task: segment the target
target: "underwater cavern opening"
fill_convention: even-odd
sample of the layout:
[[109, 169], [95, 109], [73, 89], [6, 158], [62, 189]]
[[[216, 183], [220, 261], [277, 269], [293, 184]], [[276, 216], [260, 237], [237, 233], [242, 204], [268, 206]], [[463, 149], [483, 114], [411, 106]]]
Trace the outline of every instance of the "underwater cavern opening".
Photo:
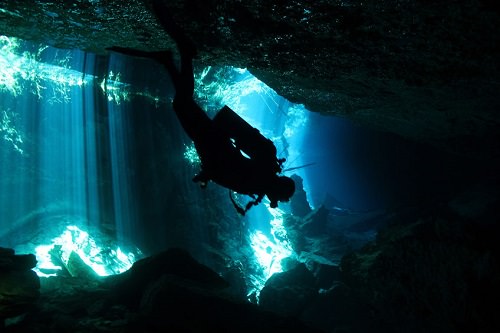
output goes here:
[[[174, 90], [168, 76], [151, 61], [117, 54], [99, 55], [81, 51], [63, 50], [0, 36], [0, 157], [0, 245], [21, 254], [35, 253], [38, 264], [34, 269], [41, 278], [61, 276], [93, 281], [103, 276], [118, 275], [129, 270], [133, 263], [171, 248], [185, 249], [199, 262], [211, 268], [230, 283], [232, 296], [259, 304], [261, 291], [274, 274], [286, 271], [314, 276], [318, 285], [302, 282], [298, 295], [311, 298], [313, 285], [323, 294], [337, 289], [342, 257], [376, 239], [378, 229], [387, 226], [400, 211], [410, 214], [421, 205], [446, 196], [457, 188], [455, 181], [464, 171], [449, 172], [460, 158], [445, 156], [433, 148], [360, 126], [346, 119], [319, 115], [284, 99], [245, 69], [215, 66], [196, 69], [196, 100], [211, 116], [224, 105], [229, 106], [276, 145], [279, 157], [286, 158], [285, 171], [300, 185], [290, 203], [271, 208], [266, 200], [242, 217], [236, 213], [226, 190], [211, 183], [205, 190], [191, 181], [200, 166], [196, 151], [179, 125], [170, 105]], [[238, 203], [244, 206], [249, 198], [232, 193]], [[273, 308], [272, 296], [266, 296], [263, 306]], [[282, 311], [284, 315], [296, 314], [292, 306]]]
[[[142, 205], [161, 205], [159, 201], [171, 177], [178, 177], [182, 184], [168, 185], [177, 197], [190, 197], [195, 207], [200, 197], [210, 195], [189, 183], [190, 175], [197, 167], [196, 152], [180, 131], [174, 119], [169, 115], [168, 102], [173, 96], [165, 74], [143, 75], [153, 65], [147, 61], [114, 54], [105, 57], [79, 51], [62, 50], [2, 36], [2, 128], [3, 180], [2, 213], [2, 234], [8, 245], [29, 253], [37, 250], [24, 246], [38, 242], [50, 244], [71, 228], [72, 220], [78, 220], [77, 228], [105, 229], [118, 242], [137, 242], [146, 248], [150, 231], [142, 220], [149, 220], [149, 214], [156, 214], [152, 227], [168, 233], [158, 217], [166, 213]], [[228, 105], [275, 143], [280, 156], [286, 158], [285, 168], [303, 179], [307, 202], [313, 209], [325, 204], [338, 210], [373, 211], [384, 208], [382, 203], [364, 204], [361, 198], [369, 196], [361, 190], [371, 180], [354, 182], [346, 171], [354, 165], [343, 166], [340, 161], [345, 152], [331, 151], [338, 148], [321, 142], [324, 136], [342, 132], [333, 142], [340, 146], [352, 145], [347, 135], [355, 130], [343, 121], [330, 122], [325, 118], [312, 115], [302, 106], [288, 102], [244, 69], [205, 67], [196, 74], [196, 99], [211, 116], [224, 105]], [[244, 222], [253, 228], [246, 237], [254, 238], [254, 242], [268, 234], [272, 224], [283, 212], [255, 208]], [[46, 235], [47, 239], [29, 240], [26, 231], [38, 234], [40, 229], [54, 230], [39, 222], [56, 214], [68, 224], [65, 231]], [[167, 239], [147, 250], [156, 251], [168, 245]], [[327, 125], [322, 130], [316, 123], [312, 131], [308, 126], [310, 121]], [[147, 200], [142, 194], [148, 189], [156, 193]], [[186, 213], [202, 221], [201, 211]], [[179, 210], [195, 211], [184, 202]], [[16, 239], [12, 234], [24, 234], [25, 240]], [[196, 239], [198, 230], [191, 230], [189, 236]], [[292, 251], [288, 243], [285, 253], [288, 257]], [[183, 213], [167, 212], [182, 219]], [[276, 272], [272, 267], [262, 267], [270, 272]], [[277, 246], [276, 241], [267, 239], [273, 246]], [[350, 198], [339, 201], [334, 198]]]

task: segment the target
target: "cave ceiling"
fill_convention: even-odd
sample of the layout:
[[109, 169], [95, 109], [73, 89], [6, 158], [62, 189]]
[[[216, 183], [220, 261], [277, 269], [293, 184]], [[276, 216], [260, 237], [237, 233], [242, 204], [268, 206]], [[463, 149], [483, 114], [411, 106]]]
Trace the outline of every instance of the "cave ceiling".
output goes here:
[[[251, 1], [207, 0], [165, 1], [175, 20], [199, 47], [198, 64], [203, 65], [230, 65], [247, 69], [291, 102], [303, 104], [311, 111], [348, 118], [355, 122], [421, 142], [430, 143], [445, 150], [484, 160], [498, 159], [500, 150], [500, 100], [499, 57], [500, 53], [499, 12], [493, 0], [439, 0], [430, 2], [421, 0], [283, 1], [255, 0]], [[172, 40], [160, 27], [145, 0], [16, 1], [2, 0], [0, 4], [0, 34], [46, 44], [59, 48], [78, 49], [104, 54], [107, 46], [118, 46], [149, 50], [158, 50], [174, 47]]]

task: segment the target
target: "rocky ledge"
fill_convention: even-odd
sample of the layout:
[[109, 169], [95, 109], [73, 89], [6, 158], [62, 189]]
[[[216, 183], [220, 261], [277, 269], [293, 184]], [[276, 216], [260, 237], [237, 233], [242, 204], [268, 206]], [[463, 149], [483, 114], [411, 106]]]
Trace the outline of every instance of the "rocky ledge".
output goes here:
[[[162, 0], [175, 20], [195, 42], [199, 49], [198, 64], [203, 65], [228, 65], [246, 68], [290, 101], [303, 104], [311, 111], [350, 118], [356, 122], [422, 142], [430, 143], [447, 151], [485, 160], [500, 159], [500, 135], [499, 127], [500, 92], [500, 33], [500, 13], [492, 0], [426, 1], [386, 0], [277, 1], [257, 0], [252, 2], [207, 0]], [[52, 0], [48, 1], [0, 1], [0, 30], [4, 34], [61, 48], [75, 48], [104, 54], [105, 48], [113, 45], [148, 50], [173, 48], [172, 42], [159, 25], [149, 7], [150, 1], [131, 0], [77, 1]]]

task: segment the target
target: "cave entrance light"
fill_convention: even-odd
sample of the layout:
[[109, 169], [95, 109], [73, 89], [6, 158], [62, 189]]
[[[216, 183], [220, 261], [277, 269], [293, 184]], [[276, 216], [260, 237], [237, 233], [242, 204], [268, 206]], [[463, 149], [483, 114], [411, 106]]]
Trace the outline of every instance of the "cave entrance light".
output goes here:
[[[41, 45], [37, 45], [14, 38], [0, 35], [0, 154], [2, 158], [0, 172], [0, 213], [0, 237], [6, 237], [7, 231], [22, 228], [24, 232], [37, 234], [41, 230], [50, 230], [54, 225], [23, 224], [35, 211], [45, 215], [56, 214], [81, 216], [85, 225], [70, 225], [60, 236], [44, 239], [38, 238], [38, 244], [12, 244], [28, 252], [36, 252], [39, 264], [38, 273], [56, 268], [57, 264], [51, 263], [49, 251], [56, 246], [60, 249], [63, 261], [67, 259], [69, 253], [75, 253], [100, 276], [122, 271], [131, 265], [131, 255], [122, 251], [119, 246], [102, 247], [85, 229], [98, 227], [104, 218], [101, 213], [105, 203], [103, 198], [110, 193], [103, 189], [109, 181], [103, 174], [110, 174], [114, 201], [114, 214], [120, 221], [115, 233], [116, 239], [123, 240], [125, 219], [135, 215], [123, 211], [131, 208], [131, 192], [122, 176], [128, 157], [124, 141], [129, 125], [126, 116], [113, 111], [113, 107], [129, 99], [130, 85], [121, 82], [119, 71], [110, 65], [110, 70], [101, 78], [94, 74], [97, 56], [76, 50], [63, 50]], [[109, 115], [108, 124], [102, 124], [96, 104], [103, 97], [107, 99]], [[103, 171], [107, 165], [106, 160], [111, 160], [111, 170]], [[110, 128], [111, 133], [103, 134], [101, 127]], [[98, 263], [97, 257], [103, 259], [106, 252], [107, 262]]]
[[[245, 69], [229, 67], [206, 67], [195, 76], [196, 87], [195, 96], [198, 103], [211, 117], [226, 104], [246, 121], [261, 132], [266, 137], [272, 140], [278, 150], [278, 157], [287, 159], [284, 168], [289, 168], [310, 162], [302, 160], [302, 138], [308, 122], [308, 112], [303, 105], [298, 105], [291, 103], [279, 95]], [[248, 293], [258, 295], [268, 278], [274, 274], [282, 271], [281, 260], [285, 258], [295, 256], [283, 225], [283, 215], [290, 212], [279, 208], [270, 208], [267, 198], [258, 206], [251, 209], [244, 218], [248, 220], [249, 230], [247, 236], [251, 245], [257, 270], [253, 272], [248, 272], [247, 280], [250, 283]]]

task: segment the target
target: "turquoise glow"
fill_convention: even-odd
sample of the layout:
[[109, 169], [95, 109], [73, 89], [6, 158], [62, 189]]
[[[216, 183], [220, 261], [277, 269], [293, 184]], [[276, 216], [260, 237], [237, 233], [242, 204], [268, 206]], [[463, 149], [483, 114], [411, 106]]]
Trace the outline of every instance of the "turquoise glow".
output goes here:
[[83, 56], [83, 52], [75, 51], [58, 51], [52, 59], [47, 59], [47, 53], [52, 53], [53, 49], [46, 46], [41, 46], [32, 51], [23, 51], [25, 42], [19, 39], [0, 35], [0, 91], [8, 91], [14, 96], [30, 92], [40, 98], [46, 98], [49, 103], [71, 102], [71, 87], [98, 84], [102, 91], [107, 97], [109, 101], [119, 104], [125, 101], [130, 101], [131, 96], [143, 96], [157, 103], [161, 101], [159, 97], [145, 91], [133, 90], [130, 84], [122, 82], [120, 72], [109, 71], [104, 77], [100, 78], [72, 68], [70, 64], [75, 58]]
[[283, 225], [283, 219], [284, 211], [278, 208], [273, 209], [268, 207], [269, 212], [272, 214], [271, 227], [271, 237], [266, 236], [263, 232], [257, 229], [249, 233], [250, 243], [257, 261], [261, 270], [260, 275], [256, 275], [251, 277], [252, 285], [249, 294], [255, 292], [258, 294], [263, 287], [265, 283], [274, 273], [278, 273], [283, 271], [281, 264], [281, 260], [288, 257], [295, 256], [295, 254], [290, 243], [287, 238], [286, 230]]
[[[47, 258], [49, 250], [56, 245], [62, 248], [63, 258], [73, 251], [100, 276], [120, 272], [129, 267], [136, 257], [122, 251], [122, 245], [136, 232], [130, 229], [137, 219], [129, 169], [130, 162], [129, 147], [130, 110], [120, 105], [131, 100], [133, 87], [121, 81], [120, 66], [108, 66], [108, 72], [102, 76], [93, 75], [97, 56], [80, 51], [66, 51], [44, 46], [36, 46], [18, 39], [0, 36], [0, 139], [0, 183], [3, 193], [0, 197], [0, 237], [28, 223], [44, 231], [44, 236], [37, 235], [37, 241], [17, 242], [10, 245], [23, 252], [36, 252], [39, 263], [37, 272], [43, 275], [42, 270], [54, 266]], [[85, 230], [97, 230], [102, 223], [112, 224], [117, 221], [113, 231], [116, 244], [112, 248], [97, 245], [100, 241]], [[54, 221], [44, 217], [52, 214], [61, 214], [65, 216], [76, 216], [80, 224], [70, 225], [59, 237], [49, 233]], [[108, 264], [96, 261], [104, 248], [108, 257]], [[141, 95], [156, 102], [152, 95], [142, 91]], [[25, 227], [24, 233], [39, 232], [31, 227]], [[42, 221], [50, 221], [51, 225], [44, 225], [36, 220], [43, 216]], [[107, 101], [98, 107], [96, 101]]]
[[194, 143], [192, 143], [188, 145], [185, 145], [184, 156], [185, 159], [193, 166], [199, 166], [201, 163], [201, 161], [194, 145]]
[[[311, 162], [302, 159], [302, 133], [308, 124], [308, 111], [301, 105], [290, 103], [246, 70], [232, 67], [206, 67], [196, 77], [196, 97], [199, 104], [206, 109], [210, 116], [216, 113], [222, 106], [227, 105], [265, 136], [273, 141], [278, 151], [279, 157], [288, 158], [283, 168], [298, 166]], [[276, 273], [282, 272], [281, 260], [288, 257], [297, 257], [292, 248], [287, 236], [287, 232], [283, 225], [283, 218], [285, 211], [279, 208], [273, 209], [269, 207], [269, 203], [266, 198], [259, 206], [251, 209], [244, 219], [251, 226], [247, 236], [252, 249], [257, 270], [248, 277], [249, 285], [248, 295], [255, 293], [257, 297], [269, 277]], [[242, 207], [246, 204], [245, 196], [233, 195]], [[308, 180], [304, 179], [305, 185]]]
[[2, 110], [0, 114], [0, 135], [4, 141], [11, 143], [13, 149], [22, 155], [24, 152], [22, 147], [23, 143], [23, 135], [16, 129], [15, 122], [16, 117], [17, 119], [17, 114], [10, 111], [10, 109]]
[[195, 97], [197, 101], [209, 114], [213, 114], [225, 105], [230, 107], [241, 115], [252, 111], [248, 108], [252, 106], [245, 101], [245, 97], [255, 97], [259, 98], [261, 102], [265, 104], [269, 110], [273, 111], [278, 104], [279, 96], [270, 88], [245, 69], [226, 66], [227, 67], [216, 67], [208, 66], [195, 75], [195, 82], [196, 86]]
[[35, 95], [39, 98], [47, 98], [52, 102], [60, 102], [69, 101], [70, 95], [70, 88], [76, 86], [80, 87], [89, 83], [96, 78], [88, 75], [68, 67], [71, 55], [70, 51], [62, 56], [58, 55], [53, 61], [58, 64], [53, 64], [41, 61], [49, 47], [41, 46], [35, 51], [22, 51], [23, 47], [23, 43], [21, 40], [4, 36], [0, 36], [0, 90], [9, 91], [12, 95], [17, 96], [22, 93], [31, 93]]
[[[35, 95], [38, 99], [42, 99], [51, 105], [56, 104], [75, 102], [71, 97], [75, 97], [73, 89], [82, 89], [82, 87], [95, 84], [99, 78], [79, 70], [72, 69], [69, 63], [85, 56], [83, 52], [56, 51], [46, 46], [41, 46], [32, 51], [24, 51], [25, 43], [18, 39], [0, 35], [0, 92], [6, 92], [15, 97], [29, 93]], [[3, 108], [0, 111], [0, 134], [4, 140], [10, 142], [14, 150], [21, 154], [24, 154], [23, 143], [23, 134], [15, 125], [15, 118], [19, 116], [15, 109]], [[111, 70], [100, 82], [99, 86], [108, 99], [117, 104], [130, 99], [130, 85], [121, 82], [119, 73], [115, 74]], [[155, 99], [152, 95], [148, 97]]]
[[[51, 215], [56, 210], [64, 215], [79, 217], [56, 235], [48, 235], [36, 242], [36, 252], [40, 258], [40, 271], [58, 270], [56, 265], [47, 259], [48, 253], [56, 245], [64, 248], [63, 258], [74, 252], [99, 275], [106, 275], [127, 268], [136, 256], [130, 256], [121, 244], [145, 231], [140, 191], [159, 191], [153, 181], [145, 186], [137, 180], [141, 162], [138, 158], [135, 136], [141, 130], [147, 133], [152, 129], [133, 127], [145, 117], [152, 117], [154, 113], [143, 112], [140, 104], [147, 100], [156, 106], [169, 100], [157, 98], [151, 91], [138, 89], [125, 81], [120, 73], [127, 73], [127, 63], [123, 56], [111, 53], [105, 65], [105, 74], [94, 74], [99, 60], [95, 55], [77, 51], [63, 51], [45, 47], [24, 47], [21, 41], [4, 38], [3, 62], [16, 64], [2, 72], [2, 97], [0, 127], [3, 140], [1, 147], [2, 161], [0, 184], [5, 193], [12, 192], [15, 196], [0, 195], [0, 237], [10, 228], [23, 225], [26, 221], [36, 221], [36, 217], [30, 218], [33, 213]], [[293, 160], [301, 155], [300, 149], [292, 142], [298, 138], [301, 130], [307, 123], [307, 113], [303, 107], [288, 102], [244, 69], [210, 67], [197, 74], [197, 98], [211, 115], [224, 105], [228, 105], [276, 145], [280, 157], [288, 158], [285, 167], [296, 166], [299, 162]], [[281, 220], [287, 209], [271, 209], [265, 200], [260, 206], [261, 213], [247, 215], [250, 228], [245, 236], [251, 245], [254, 255], [251, 259], [258, 268], [256, 272], [252, 272], [250, 290], [258, 292], [271, 275], [282, 270], [280, 260], [295, 256], [287, 239]], [[94, 234], [102, 225], [111, 225], [111, 233], [116, 245], [101, 245], [99, 236]], [[192, 163], [199, 164], [199, 159], [193, 146], [186, 143], [184, 157]], [[171, 155], [160, 161], [184, 179], [183, 174]], [[99, 263], [103, 249], [114, 258], [115, 266], [110, 267]], [[152, 154], [163, 154], [161, 149], [153, 149], [160, 140], [151, 135]], [[168, 235], [169, 229], [156, 223], [149, 226], [162, 230], [175, 242], [175, 236]], [[34, 251], [25, 245], [21, 248], [27, 252]], [[16, 172], [16, 177], [10, 180], [8, 175]], [[157, 170], [162, 170], [163, 164], [157, 163]], [[143, 169], [145, 174], [156, 169]], [[137, 103], [136, 95], [144, 99]]]
[[53, 258], [49, 252], [58, 246], [59, 258], [64, 266], [67, 267], [71, 253], [76, 253], [81, 260], [95, 272], [98, 276], [106, 276], [121, 273], [129, 269], [132, 265], [142, 254], [139, 250], [125, 253], [119, 246], [106, 247], [93, 237], [87, 231], [80, 229], [78, 226], [72, 225], [66, 227], [63, 233], [52, 239], [50, 244], [42, 244], [37, 246], [34, 251], [36, 255], [38, 263], [35, 272], [40, 276], [44, 277], [57, 275], [56, 273], [48, 274], [43, 272], [49, 270], [57, 272], [64, 268], [53, 262]]

